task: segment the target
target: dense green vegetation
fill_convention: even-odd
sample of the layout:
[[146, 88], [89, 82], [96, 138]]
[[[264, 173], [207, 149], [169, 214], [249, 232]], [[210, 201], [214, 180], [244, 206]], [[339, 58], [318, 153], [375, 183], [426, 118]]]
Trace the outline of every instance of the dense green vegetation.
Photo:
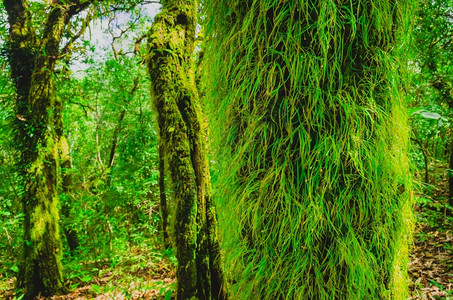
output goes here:
[[453, 2], [436, 0], [291, 1], [73, 0], [42, 1], [2, 0], [0, 10], [0, 299], [51, 299], [54, 294], [64, 298], [143, 299], [399, 299], [443, 299], [453, 296], [453, 138], [452, 134], [453, 80]]
[[217, 136], [221, 136], [219, 160], [223, 170], [218, 199], [225, 211], [226, 265], [236, 282], [231, 286], [232, 298], [257, 299], [294, 299], [303, 295], [308, 299], [406, 299], [405, 270], [411, 218], [410, 205], [411, 182], [407, 156], [408, 132], [404, 107], [403, 73], [405, 61], [399, 50], [404, 52], [411, 16], [407, 14], [409, 2], [403, 1], [393, 4], [381, 1], [365, 1], [343, 5], [328, 1], [314, 1], [312, 5], [294, 2], [281, 3], [248, 1], [218, 1], [210, 7], [214, 20], [214, 39], [209, 43], [212, 63], [212, 95], [209, 100], [215, 105]]

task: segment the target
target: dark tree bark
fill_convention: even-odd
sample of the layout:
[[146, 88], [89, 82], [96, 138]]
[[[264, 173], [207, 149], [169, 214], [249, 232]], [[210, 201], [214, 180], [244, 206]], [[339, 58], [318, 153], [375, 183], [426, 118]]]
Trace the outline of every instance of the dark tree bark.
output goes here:
[[107, 188], [110, 188], [112, 176], [111, 173], [113, 167], [116, 154], [116, 149], [117, 151], [119, 137], [123, 127], [123, 121], [126, 113], [126, 109], [123, 109], [120, 113], [119, 118], [118, 116], [118, 121], [114, 130], [112, 138], [112, 143], [111, 143], [109, 159], [107, 169], [107, 181], [106, 179]]
[[424, 146], [422, 142], [422, 141], [412, 138], [414, 139], [410, 139], [414, 142], [419, 146], [421, 152], [424, 159], [424, 183], [429, 184], [429, 168], [428, 159], [429, 155], [428, 154], [428, 149], [427, 144], [426, 142]]
[[155, 18], [149, 39], [149, 69], [153, 102], [158, 115], [159, 136], [164, 147], [165, 162], [168, 166], [170, 179], [173, 191], [176, 208], [175, 221], [175, 241], [178, 264], [177, 272], [178, 286], [177, 299], [226, 299], [226, 294], [223, 285], [223, 277], [219, 262], [220, 256], [216, 232], [216, 218], [211, 196], [210, 177], [204, 141], [204, 131], [193, 69], [193, 57], [196, 21], [196, 1], [164, 1], [162, 12]]

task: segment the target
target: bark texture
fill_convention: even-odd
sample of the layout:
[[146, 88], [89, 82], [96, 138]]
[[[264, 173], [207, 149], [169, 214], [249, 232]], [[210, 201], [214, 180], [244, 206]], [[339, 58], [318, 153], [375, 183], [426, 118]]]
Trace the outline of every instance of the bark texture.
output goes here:
[[161, 13], [155, 18], [149, 39], [149, 71], [152, 83], [151, 88], [153, 100], [158, 116], [161, 144], [162, 145], [176, 204], [175, 223], [174, 227], [178, 264], [177, 272], [178, 284], [178, 299], [224, 299], [223, 276], [220, 267], [220, 256], [215, 227], [216, 223], [215, 211], [211, 199], [210, 177], [204, 141], [205, 137], [193, 68], [193, 57], [196, 21], [196, 1], [164, 1]]
[[73, 180], [72, 161], [69, 152], [69, 148], [67, 140], [62, 131], [57, 128], [57, 136], [61, 138], [59, 144], [61, 168], [62, 172], [61, 189], [62, 194], [60, 198], [64, 198], [61, 204], [61, 210], [63, 231], [66, 238], [67, 243], [70, 250], [71, 255], [74, 255], [76, 251], [79, 246], [79, 240], [77, 231], [73, 228], [71, 220], [71, 199], [73, 199], [72, 192], [73, 184]]
[[42, 28], [37, 28], [42, 25], [34, 23], [26, 0], [2, 0], [8, 15], [9, 28], [8, 55], [12, 79], [15, 84], [17, 94], [16, 109], [16, 143], [20, 156], [18, 167], [21, 178], [22, 200], [24, 215], [24, 249], [17, 282], [18, 294], [24, 294], [24, 299], [32, 299], [37, 295], [50, 296], [64, 291], [61, 263], [62, 250], [59, 229], [58, 197], [60, 181], [60, 151], [62, 132], [61, 109], [62, 105], [56, 95], [55, 81], [53, 75], [56, 60], [60, 57], [59, 45], [66, 25], [72, 15], [76, 14], [93, 2], [89, 0], [82, 3], [66, 1], [53, 1], [48, 8], [48, 13]]
[[[23, 257], [18, 278], [17, 285], [29, 300], [39, 293], [46, 295], [53, 295], [64, 291], [61, 267], [61, 257], [62, 253], [59, 229], [58, 195], [59, 163], [58, 155], [59, 139], [55, 130], [58, 115], [54, 81], [51, 73], [54, 68], [55, 61], [59, 54], [59, 44], [63, 31], [66, 16], [63, 8], [57, 7], [53, 8], [48, 16], [42, 39], [38, 45], [29, 22], [29, 15], [24, 4], [19, 2], [13, 3], [5, 1], [5, 6], [9, 14], [10, 30], [10, 62], [18, 96], [17, 101], [17, 123], [18, 131], [17, 140], [21, 153], [21, 160], [19, 164], [24, 191], [22, 199], [25, 218], [24, 238], [25, 242]], [[26, 58], [23, 62], [20, 56], [24, 54]]]
[[159, 153], [158, 157], [159, 161], [159, 187], [160, 205], [160, 209], [162, 221], [161, 223], [162, 229], [163, 239], [165, 248], [167, 249], [171, 247], [170, 238], [168, 231], [168, 215], [167, 200], [165, 180], [165, 161], [164, 146], [159, 143], [158, 148]]

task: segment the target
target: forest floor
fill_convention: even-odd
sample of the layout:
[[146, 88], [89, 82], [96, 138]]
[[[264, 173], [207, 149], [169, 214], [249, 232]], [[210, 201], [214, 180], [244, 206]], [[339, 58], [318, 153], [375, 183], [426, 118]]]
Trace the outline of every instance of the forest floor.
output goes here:
[[[70, 292], [65, 295], [48, 298], [40, 297], [39, 300], [59, 300], [68, 299], [75, 300], [90, 299], [103, 300], [118, 299], [163, 299], [167, 300], [174, 299], [174, 292], [176, 283], [173, 259], [161, 254], [154, 253], [148, 249], [140, 249], [135, 247], [129, 252], [129, 256], [117, 262], [109, 260], [81, 262], [77, 261], [83, 267], [66, 270], [69, 275], [66, 283]], [[426, 203], [417, 205], [416, 209], [417, 221], [410, 261], [408, 268], [411, 280], [410, 287], [410, 300], [429, 299], [453, 299], [453, 230], [443, 228], [453, 228], [453, 219], [445, 217], [442, 205], [434, 200], [425, 199]], [[15, 278], [8, 278], [0, 287], [0, 299], [15, 300], [13, 292]]]
[[453, 299], [453, 218], [446, 215], [446, 204], [448, 197], [448, 182], [445, 170], [449, 168], [438, 162], [433, 162], [430, 166], [430, 181], [433, 185], [425, 185], [420, 189], [424, 192], [417, 195], [416, 200], [415, 212], [416, 218], [415, 231], [408, 270], [411, 281], [410, 286], [410, 299], [418, 300], [421, 299]]
[[[140, 249], [134, 246], [125, 258], [117, 261], [114, 259], [107, 259], [83, 262], [77, 261], [82, 268], [74, 268], [70, 266], [65, 272], [67, 278], [66, 283], [68, 293], [64, 295], [49, 297], [39, 297], [35, 300], [82, 300], [89, 299], [103, 300], [148, 299], [163, 299], [167, 300], [174, 299], [173, 295], [176, 287], [176, 283], [173, 260], [175, 258], [169, 258], [156, 252], [149, 252], [150, 249]], [[15, 278], [10, 278], [0, 285], [0, 299], [13, 300], [19, 300], [14, 297], [14, 292]]]
[[408, 299], [453, 299], [453, 231], [437, 227], [433, 227], [427, 224], [419, 223], [417, 226], [416, 233], [414, 237], [414, 244], [412, 249], [408, 271], [411, 279], [410, 288], [411, 297]]
[[[167, 300], [174, 299], [174, 292], [176, 287], [175, 270], [175, 258], [170, 254], [150, 249], [145, 246], [140, 247], [134, 246], [127, 252], [109, 259], [82, 262], [79, 258], [66, 262], [65, 272], [67, 279], [66, 283], [69, 292], [65, 295], [48, 298], [53, 300], [74, 299], [94, 299], [98, 300], [111, 299], [163, 299]], [[429, 299], [453, 299], [453, 218], [445, 216], [445, 206], [447, 185], [445, 176], [435, 179], [436, 186], [428, 186], [430, 196], [419, 194], [416, 206], [416, 223], [410, 260], [408, 267], [410, 279], [410, 300]], [[15, 278], [4, 278], [0, 272], [0, 299], [15, 300], [13, 292]], [[46, 299], [40, 296], [39, 300]]]

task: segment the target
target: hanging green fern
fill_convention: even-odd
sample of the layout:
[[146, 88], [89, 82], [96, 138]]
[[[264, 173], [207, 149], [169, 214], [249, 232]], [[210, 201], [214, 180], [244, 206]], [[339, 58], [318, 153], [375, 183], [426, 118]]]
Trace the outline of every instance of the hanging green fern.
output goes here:
[[213, 132], [219, 141], [218, 161], [222, 164], [220, 182], [217, 187], [224, 237], [225, 258], [230, 290], [234, 299], [406, 299], [406, 263], [412, 219], [410, 197], [411, 182], [407, 150], [408, 132], [406, 121], [404, 86], [404, 53], [410, 21], [410, 0], [391, 1], [373, 0], [351, 1], [325, 0], [303, 1], [259, 1], [219, 0], [206, 2], [209, 39], [207, 51], [211, 91], [208, 102], [212, 104], [211, 122], [217, 125]]

